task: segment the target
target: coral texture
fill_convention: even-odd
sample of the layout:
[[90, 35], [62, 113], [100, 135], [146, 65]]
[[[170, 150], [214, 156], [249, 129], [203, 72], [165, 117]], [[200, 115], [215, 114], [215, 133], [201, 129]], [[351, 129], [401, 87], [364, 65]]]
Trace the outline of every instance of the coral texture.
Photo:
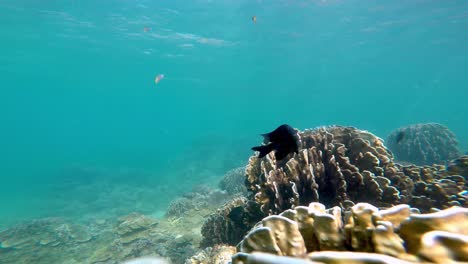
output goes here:
[[263, 215], [256, 204], [247, 200], [244, 196], [239, 196], [229, 202], [208, 217], [203, 224], [201, 231], [203, 238], [201, 242], [201, 247], [208, 247], [219, 244], [235, 245], [240, 241], [245, 233], [258, 221], [262, 219]]
[[131, 213], [117, 219], [111, 218], [105, 219], [99, 218], [90, 220], [82, 225], [77, 225], [63, 219], [55, 218], [49, 218], [32, 221], [0, 232], [0, 263], [35, 263], [40, 264], [63, 263], [118, 264], [130, 259], [132, 263], [148, 263], [149, 259], [133, 259], [144, 256], [155, 256], [167, 258], [171, 262], [158, 259], [155, 263], [163, 263], [182, 264], [188, 258], [197, 252], [201, 239], [200, 229], [206, 216], [214, 212], [227, 194], [219, 190], [211, 190], [203, 187], [183, 195], [195, 205], [204, 205], [197, 208], [192, 208], [180, 215], [157, 219], [140, 213]]
[[264, 158], [260, 159], [255, 156], [250, 157], [246, 171], [248, 188], [255, 194], [255, 201], [260, 204], [263, 212], [267, 214], [278, 213], [298, 205], [306, 205], [311, 202], [321, 202], [329, 206], [343, 206], [347, 200], [358, 202], [374, 202], [380, 206], [387, 206], [401, 202], [405, 202], [413, 187], [411, 179], [402, 174], [392, 162], [393, 158], [381, 139], [368, 132], [349, 127], [332, 126], [308, 130], [300, 133], [302, 148], [298, 154], [281, 162], [276, 161], [273, 154], [268, 155]]
[[256, 252], [251, 254], [237, 253], [233, 258], [233, 264], [414, 264], [414, 262], [406, 261], [385, 255], [373, 253], [351, 252], [322, 251], [320, 252], [314, 252], [307, 255], [307, 257], [301, 258], [297, 258], [273, 255], [268, 253]]
[[223, 177], [219, 184], [220, 189], [227, 191], [230, 195], [241, 194], [245, 194], [247, 193], [247, 189], [244, 182], [245, 180], [245, 167], [240, 167], [228, 171]]
[[32, 249], [38, 247], [54, 247], [84, 243], [92, 239], [92, 237], [89, 228], [79, 225], [71, 224], [60, 218], [44, 218], [46, 219], [35, 220], [29, 223], [26, 223], [4, 231], [0, 232], [0, 248], [5, 249], [17, 250], [20, 249]]
[[468, 178], [468, 155], [464, 155], [454, 160], [450, 161], [447, 167], [447, 171], [452, 175], [461, 175], [465, 177], [465, 179]]
[[452, 206], [468, 206], [468, 198], [466, 194], [468, 187], [468, 175], [466, 169], [462, 166], [466, 155], [458, 159], [453, 160], [447, 168], [441, 165], [426, 166], [422, 167], [411, 165], [406, 166], [398, 165], [398, 169], [405, 175], [411, 178], [414, 185], [413, 191], [407, 202], [413, 207], [417, 208], [423, 212], [427, 212], [435, 208], [442, 209]]
[[443, 164], [447, 161], [456, 158], [461, 155], [460, 151], [458, 148], [458, 142], [454, 133], [445, 126], [435, 123], [428, 123], [426, 124], [417, 124], [397, 129], [390, 134], [387, 139], [387, 147], [394, 153], [396, 160], [408, 162], [418, 165], [424, 165]]
[[[257, 263], [245, 261], [251, 253], [260, 252], [282, 256], [302, 258], [325, 263], [347, 263], [353, 259], [357, 260], [360, 253], [355, 252], [377, 253], [381, 255], [373, 254], [361, 255], [361, 262], [355, 263], [393, 263], [386, 261], [377, 261], [377, 259], [401, 259], [399, 263], [414, 262], [453, 263], [457, 261], [468, 261], [468, 212], [468, 208], [453, 207], [435, 213], [425, 214], [414, 214], [408, 205], [403, 204], [384, 210], [380, 210], [372, 205], [365, 203], [356, 204], [342, 215], [341, 209], [336, 207], [326, 210], [324, 205], [317, 203], [311, 203], [308, 207], [298, 206], [294, 210], [290, 209], [280, 214], [266, 217], [253, 228], [237, 246], [239, 254], [233, 257], [233, 263]], [[258, 263], [282, 263], [280, 257], [276, 262], [272, 256], [272, 260]], [[349, 251], [341, 253], [330, 251]]]
[[421, 205], [423, 213], [432, 207], [445, 208], [455, 205], [466, 205], [466, 198], [458, 195], [465, 187], [466, 180], [462, 177], [451, 176], [444, 168], [436, 167], [423, 168], [414, 166], [404, 167], [394, 163], [392, 154], [383, 144], [382, 140], [369, 132], [350, 127], [331, 126], [308, 130], [300, 133], [302, 147], [298, 153], [282, 161], [277, 161], [272, 154], [260, 159], [254, 155], [250, 158], [246, 169], [247, 187], [254, 195], [253, 199], [260, 205], [263, 213], [267, 214], [276, 214], [299, 205], [306, 205], [312, 202], [320, 202], [328, 206], [338, 206], [345, 208], [351, 204], [359, 202], [370, 202], [377, 207], [387, 207], [401, 203]]
[[172, 201], [169, 206], [166, 213], [166, 217], [173, 218], [182, 217], [195, 210], [196, 212], [202, 208], [210, 206], [219, 206], [228, 200], [229, 196], [226, 191], [216, 190], [211, 189], [204, 186], [198, 186], [193, 192], [186, 193]]
[[203, 250], [194, 256], [186, 260], [184, 264], [230, 264], [232, 257], [236, 252], [235, 247], [223, 245], [218, 245], [213, 247], [209, 247]]

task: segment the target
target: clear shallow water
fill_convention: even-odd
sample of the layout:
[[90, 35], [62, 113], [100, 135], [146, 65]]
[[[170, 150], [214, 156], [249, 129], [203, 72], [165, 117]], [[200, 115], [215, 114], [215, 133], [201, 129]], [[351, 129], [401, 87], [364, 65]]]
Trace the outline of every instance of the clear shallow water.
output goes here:
[[[468, 1], [230, 1], [75, 1], [0, 1], [0, 164], [2, 181], [0, 185], [0, 226], [39, 216], [62, 216], [77, 217], [88, 213], [115, 214], [137, 210], [148, 212], [163, 210], [175, 195], [203, 183], [214, 185], [227, 169], [245, 164], [253, 146], [260, 141], [258, 134], [269, 131], [284, 122], [301, 129], [330, 124], [352, 125], [372, 132], [383, 138], [396, 127], [421, 122], [438, 122], [447, 126], [459, 136], [462, 150], [468, 150], [467, 104], [468, 94]], [[158, 72], [167, 76], [155, 87], [153, 80]], [[257, 18], [256, 25], [250, 20], [254, 14]], [[93, 206], [82, 206], [90, 201], [94, 201]]]

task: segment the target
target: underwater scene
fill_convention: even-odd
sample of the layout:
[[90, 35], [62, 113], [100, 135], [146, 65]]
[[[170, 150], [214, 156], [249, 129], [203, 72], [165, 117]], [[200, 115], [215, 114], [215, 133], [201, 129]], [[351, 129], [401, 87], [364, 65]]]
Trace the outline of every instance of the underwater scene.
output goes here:
[[0, 264], [28, 263], [61, 264], [157, 264], [231, 264], [468, 263], [468, 1], [460, 0], [249, 0], [115, 0], [103, 1], [81, 0], [42, 1], [32, 0], [0, 0]]

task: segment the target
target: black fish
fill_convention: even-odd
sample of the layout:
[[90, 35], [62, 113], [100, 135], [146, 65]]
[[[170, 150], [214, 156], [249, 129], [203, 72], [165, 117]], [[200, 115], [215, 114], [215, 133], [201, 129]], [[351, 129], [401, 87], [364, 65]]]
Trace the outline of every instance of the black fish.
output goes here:
[[275, 156], [276, 160], [281, 160], [289, 154], [294, 152], [298, 153], [299, 148], [300, 144], [300, 139], [297, 130], [286, 124], [283, 124], [273, 131], [262, 135], [264, 138], [264, 143], [268, 143], [267, 145], [257, 146], [252, 148], [252, 150], [260, 152], [259, 159], [265, 156], [272, 151], [275, 150]]
[[232, 208], [228, 215], [229, 219], [236, 223], [242, 223], [242, 220], [244, 216], [244, 210], [242, 206], [238, 206], [240, 207], [236, 207]]
[[398, 144], [403, 140], [405, 135], [404, 131], [400, 131], [396, 136], [396, 143]]

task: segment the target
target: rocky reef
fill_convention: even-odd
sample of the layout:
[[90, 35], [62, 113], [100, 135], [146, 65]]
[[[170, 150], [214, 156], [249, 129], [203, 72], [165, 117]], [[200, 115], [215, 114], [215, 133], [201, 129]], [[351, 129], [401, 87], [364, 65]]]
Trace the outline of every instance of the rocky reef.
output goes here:
[[417, 165], [424, 165], [443, 164], [447, 161], [459, 157], [461, 153], [458, 147], [458, 141], [454, 133], [445, 126], [437, 123], [428, 123], [424, 124], [416, 124], [400, 128], [390, 133], [386, 141], [389, 148], [393, 153], [398, 161], [408, 162]]

